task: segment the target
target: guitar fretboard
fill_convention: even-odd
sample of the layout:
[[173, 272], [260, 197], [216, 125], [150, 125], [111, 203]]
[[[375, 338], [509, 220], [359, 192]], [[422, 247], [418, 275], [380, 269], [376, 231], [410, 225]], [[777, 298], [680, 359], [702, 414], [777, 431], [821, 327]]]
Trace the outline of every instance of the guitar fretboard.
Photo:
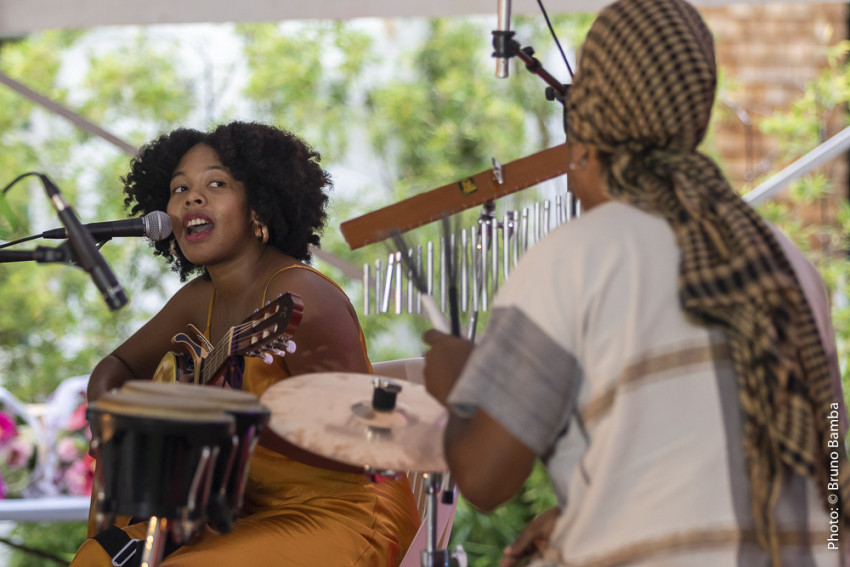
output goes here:
[[231, 327], [229, 331], [221, 338], [216, 346], [208, 356], [201, 368], [201, 385], [205, 385], [209, 384], [227, 360], [230, 353], [230, 346], [233, 342], [234, 333], [237, 327]]

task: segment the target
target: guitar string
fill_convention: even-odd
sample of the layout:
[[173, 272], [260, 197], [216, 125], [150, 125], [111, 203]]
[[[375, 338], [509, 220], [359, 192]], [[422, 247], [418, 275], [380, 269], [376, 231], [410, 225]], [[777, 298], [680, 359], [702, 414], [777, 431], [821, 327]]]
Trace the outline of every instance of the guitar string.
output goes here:
[[[268, 327], [274, 327], [273, 332], [279, 327], [279, 323], [267, 322], [271, 318], [279, 315], [284, 312], [275, 306], [276, 312], [269, 309], [276, 302], [271, 302], [257, 312], [270, 311], [272, 312], [258, 321], [252, 317], [251, 319], [232, 327], [222, 338], [210, 354], [206, 363], [202, 365], [201, 372], [201, 383], [206, 384], [211, 380], [214, 375], [210, 369], [218, 369], [230, 354], [229, 350], [225, 346], [233, 343], [234, 335], [241, 338], [243, 332], [247, 330], [252, 332], [246, 334], [249, 336], [256, 331], [256, 327], [265, 323], [264, 330]], [[208, 362], [213, 362], [212, 366]]]

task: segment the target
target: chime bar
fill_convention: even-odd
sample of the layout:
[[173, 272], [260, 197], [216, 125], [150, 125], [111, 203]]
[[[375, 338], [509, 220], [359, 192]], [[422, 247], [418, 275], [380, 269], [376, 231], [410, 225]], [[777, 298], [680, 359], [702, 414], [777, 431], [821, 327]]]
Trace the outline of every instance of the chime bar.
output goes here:
[[[433, 314], [425, 313], [423, 299], [427, 298], [435, 312], [447, 312], [450, 289], [457, 293], [459, 313], [466, 314], [467, 327], [472, 337], [479, 314], [490, 310], [494, 296], [518, 263], [521, 255], [552, 230], [582, 214], [580, 205], [568, 188], [565, 194], [556, 194], [553, 199], [534, 203], [519, 210], [506, 210], [498, 215], [495, 203], [487, 202], [476, 222], [466, 228], [456, 227], [454, 232], [443, 234], [436, 243], [429, 241], [424, 245], [409, 245], [401, 239], [395, 243], [398, 250], [390, 250], [389, 254], [363, 266], [363, 313], [424, 314], [431, 320]], [[449, 266], [452, 258], [457, 267]]]
[[426, 192], [344, 222], [339, 227], [351, 250], [386, 239], [393, 229], [405, 232], [469, 208], [475, 207], [566, 173], [567, 160], [565, 145], [562, 144], [479, 173], [471, 177]]

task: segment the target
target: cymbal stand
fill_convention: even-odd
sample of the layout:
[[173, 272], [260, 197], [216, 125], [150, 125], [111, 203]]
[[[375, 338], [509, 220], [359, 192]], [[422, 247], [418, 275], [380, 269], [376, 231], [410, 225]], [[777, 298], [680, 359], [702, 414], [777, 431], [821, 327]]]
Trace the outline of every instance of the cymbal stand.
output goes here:
[[457, 556], [446, 549], [437, 549], [438, 503], [438, 496], [441, 492], [443, 473], [428, 473], [422, 476], [425, 481], [426, 501], [426, 549], [422, 550], [420, 555], [421, 567], [449, 567], [459, 565]]

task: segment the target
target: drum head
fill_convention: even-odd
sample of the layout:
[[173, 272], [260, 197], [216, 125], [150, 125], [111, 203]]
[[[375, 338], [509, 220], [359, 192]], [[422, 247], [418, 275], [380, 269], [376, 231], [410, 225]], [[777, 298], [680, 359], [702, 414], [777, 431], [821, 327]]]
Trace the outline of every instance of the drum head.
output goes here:
[[235, 418], [214, 404], [189, 398], [120, 391], [112, 391], [90, 404], [87, 413], [101, 466], [100, 491], [98, 495], [98, 511], [107, 516], [114, 514], [145, 517], [181, 518], [192, 523], [201, 523], [206, 519], [208, 498], [214, 481], [214, 469], [221, 455], [230, 455], [234, 449]]
[[182, 397], [159, 395], [127, 391], [113, 391], [105, 394], [90, 405], [91, 409], [117, 415], [144, 418], [184, 421], [209, 422], [215, 423], [232, 421], [231, 417], [215, 404], [201, 400]]
[[210, 404], [225, 410], [256, 412], [263, 413], [265, 407], [260, 402], [258, 397], [250, 392], [210, 386], [202, 386], [182, 383], [154, 382], [146, 380], [132, 380], [125, 383], [121, 388], [120, 392], [129, 392], [173, 398], [179, 398], [181, 403], [187, 399]]

